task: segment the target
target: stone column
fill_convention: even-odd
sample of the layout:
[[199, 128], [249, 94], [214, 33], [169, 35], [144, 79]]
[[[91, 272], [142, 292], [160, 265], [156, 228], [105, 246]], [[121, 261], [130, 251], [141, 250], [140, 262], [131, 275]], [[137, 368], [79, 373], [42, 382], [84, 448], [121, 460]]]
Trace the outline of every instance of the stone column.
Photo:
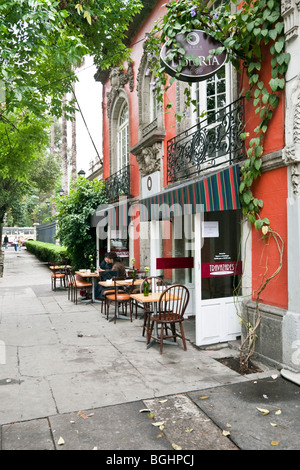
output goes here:
[[287, 216], [288, 230], [288, 309], [283, 318], [282, 327], [282, 354], [284, 366], [296, 372], [299, 378], [300, 366], [300, 76], [299, 72], [300, 50], [299, 26], [300, 16], [300, 0], [282, 0], [281, 5], [281, 11], [284, 21], [284, 29], [286, 41], [285, 49], [291, 56], [289, 67], [286, 77], [286, 114], [285, 118], [286, 146], [283, 153], [284, 160], [287, 166], [288, 184]]

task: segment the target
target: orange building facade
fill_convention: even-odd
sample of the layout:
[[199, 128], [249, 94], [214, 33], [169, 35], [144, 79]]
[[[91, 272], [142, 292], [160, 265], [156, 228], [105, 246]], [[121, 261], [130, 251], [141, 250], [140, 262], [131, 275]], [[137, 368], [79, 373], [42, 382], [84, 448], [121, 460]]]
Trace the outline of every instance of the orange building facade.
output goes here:
[[[165, 96], [165, 104], [172, 101], [173, 107], [169, 113], [156, 103], [144, 42], [155, 22], [165, 11], [165, 0], [145, 2], [148, 6], [138, 17], [129, 35], [132, 63], [107, 71], [98, 71], [96, 78], [103, 86], [103, 177], [108, 184], [111, 211], [117, 208], [119, 219], [108, 217], [107, 239], [102, 245], [102, 250], [113, 249], [121, 253], [125, 264], [130, 267], [134, 258], [136, 267], [142, 271], [148, 265], [151, 269], [151, 275], [163, 276], [167, 283], [182, 283], [188, 286], [191, 296], [186, 315], [195, 318], [195, 341], [198, 347], [230, 341], [245, 335], [240, 318], [255, 323], [256, 296], [262, 282], [276, 271], [281, 261], [280, 270], [268, 283], [260, 295], [261, 323], [257, 333], [257, 356], [272, 365], [298, 370], [299, 365], [289, 339], [290, 326], [283, 325], [289, 309], [289, 263], [288, 202], [291, 190], [289, 180], [291, 171], [286, 158], [286, 101], [290, 98], [282, 95], [263, 144], [262, 174], [254, 183], [253, 194], [264, 202], [261, 216], [269, 218], [272, 229], [279, 234], [283, 244], [282, 260], [273, 237], [264, 237], [243, 219], [239, 199], [240, 167], [246, 157], [247, 143], [239, 142], [237, 123], [243, 122], [250, 139], [257, 124], [253, 104], [239, 97], [242, 79], [228, 63], [207, 81], [193, 84], [192, 91], [200, 112], [210, 107], [212, 112], [204, 119], [191, 110], [180, 123], [175, 120], [174, 111], [183, 109], [185, 84], [176, 80]], [[297, 332], [293, 344], [300, 342], [298, 318], [293, 319]], [[217, 138], [221, 126], [224, 131], [221, 144]], [[242, 288], [236, 298], [236, 287], [240, 281]], [[270, 71], [266, 68], [263, 72], [267, 81]]]

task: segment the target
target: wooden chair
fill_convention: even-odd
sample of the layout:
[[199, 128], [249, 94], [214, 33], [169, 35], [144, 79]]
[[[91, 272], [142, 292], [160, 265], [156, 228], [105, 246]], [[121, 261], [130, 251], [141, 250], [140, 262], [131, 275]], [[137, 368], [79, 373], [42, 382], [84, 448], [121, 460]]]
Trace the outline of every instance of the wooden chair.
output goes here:
[[[107, 305], [106, 296], [115, 292], [115, 288], [113, 284], [111, 287], [112, 288], [108, 288], [102, 291], [101, 296], [101, 313], [103, 313], [103, 305], [104, 307], [104, 313], [106, 316], [107, 312]], [[122, 289], [118, 288], [118, 292], [121, 293], [122, 293], [125, 291], [121, 288]], [[101, 272], [99, 275], [100, 280], [101, 282]]]
[[76, 278], [76, 275], [74, 270], [70, 270], [70, 274], [69, 287], [70, 291], [69, 292], [71, 295], [71, 301], [75, 301], [73, 302], [77, 304], [77, 293], [78, 289], [85, 289], [90, 290], [93, 288], [93, 284], [91, 282], [85, 281], [81, 279]]
[[[126, 306], [126, 316], [127, 314], [127, 307], [129, 303], [130, 311], [130, 319], [132, 323], [132, 305], [131, 298], [129, 293], [121, 292], [118, 290], [117, 281], [120, 280], [124, 280], [121, 278], [114, 277], [113, 280], [114, 287], [113, 292], [108, 294], [105, 296], [106, 302], [106, 307], [107, 321], [109, 317], [109, 308], [111, 303], [115, 303], [114, 319], [114, 323], [116, 323], [117, 315], [117, 313], [119, 310], [120, 305], [122, 308], [123, 313], [124, 313], [124, 309]], [[132, 284], [133, 286], [133, 281]]]
[[65, 267], [62, 267], [58, 268], [57, 266], [53, 265], [49, 267], [52, 271], [51, 278], [51, 289], [55, 291], [56, 289], [56, 281], [59, 280], [61, 285], [63, 284], [64, 288], [68, 287], [67, 286], [66, 281], [66, 274]]
[[[178, 284], [167, 287], [163, 292], [159, 300], [157, 314], [151, 314], [149, 326], [147, 330], [147, 339], [146, 343], [149, 344], [151, 338], [152, 338], [160, 342], [160, 354], [162, 354], [163, 348], [163, 340], [173, 338], [174, 342], [176, 342], [176, 338], [180, 337], [183, 343], [183, 347], [185, 351], [187, 350], [183, 327], [184, 314], [188, 304], [190, 295], [188, 290], [184, 285]], [[164, 334], [166, 327], [171, 329], [172, 334]], [[155, 330], [157, 333], [153, 335], [154, 323], [157, 327]], [[176, 324], [178, 324], [180, 328], [180, 334], [176, 329]], [[158, 333], [158, 326], [160, 329], [160, 336]]]
[[[165, 290], [167, 286], [166, 282], [160, 277], [156, 276], [151, 276], [147, 278], [147, 279], [149, 283], [149, 292], [156, 292]], [[151, 310], [153, 304], [147, 303], [139, 305], [138, 302], [135, 302], [136, 310], [136, 318], [137, 316], [137, 309], [138, 305], [139, 307], [144, 309], [144, 319], [142, 336], [144, 336], [145, 332], [148, 328], [147, 324], [149, 324], [150, 316], [151, 313], [153, 313], [153, 310]], [[144, 288], [144, 280], [140, 286], [139, 292], [143, 294]]]

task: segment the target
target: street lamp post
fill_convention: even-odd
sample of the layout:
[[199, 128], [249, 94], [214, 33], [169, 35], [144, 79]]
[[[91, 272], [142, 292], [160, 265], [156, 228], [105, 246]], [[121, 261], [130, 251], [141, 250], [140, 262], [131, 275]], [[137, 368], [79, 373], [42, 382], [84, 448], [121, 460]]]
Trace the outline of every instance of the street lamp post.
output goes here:
[[84, 170], [80, 170], [78, 173], [78, 177], [79, 176], [85, 177], [85, 173], [86, 174]]

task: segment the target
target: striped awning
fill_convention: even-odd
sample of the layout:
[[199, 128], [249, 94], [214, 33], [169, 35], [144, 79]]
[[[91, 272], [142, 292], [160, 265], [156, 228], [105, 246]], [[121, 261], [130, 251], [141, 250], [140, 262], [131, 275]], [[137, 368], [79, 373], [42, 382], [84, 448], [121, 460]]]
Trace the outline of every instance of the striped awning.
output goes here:
[[176, 216], [201, 212], [206, 212], [240, 209], [239, 192], [240, 173], [238, 165], [228, 167], [224, 170], [204, 178], [168, 189], [155, 195], [140, 201], [140, 221], [159, 220], [167, 220], [172, 216]]

